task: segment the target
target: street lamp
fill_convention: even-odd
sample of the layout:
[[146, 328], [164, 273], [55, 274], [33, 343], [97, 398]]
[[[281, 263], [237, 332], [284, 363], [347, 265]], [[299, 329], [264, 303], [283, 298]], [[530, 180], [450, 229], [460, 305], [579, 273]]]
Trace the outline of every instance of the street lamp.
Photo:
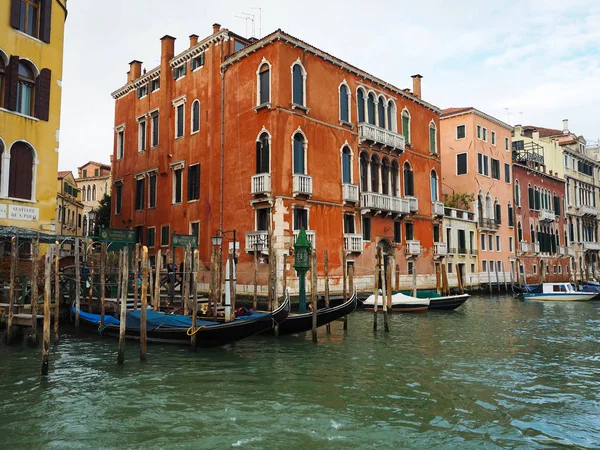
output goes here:
[[299, 233], [294, 245], [294, 266], [299, 278], [299, 313], [306, 313], [306, 299], [305, 276], [310, 267], [311, 244], [309, 242], [304, 228], [302, 228]]
[[257, 277], [258, 257], [258, 253], [262, 251], [263, 248], [267, 242], [267, 240], [263, 240], [259, 233], [255, 237], [255, 241], [253, 245], [254, 249], [254, 288], [253, 305], [253, 309], [257, 310]]

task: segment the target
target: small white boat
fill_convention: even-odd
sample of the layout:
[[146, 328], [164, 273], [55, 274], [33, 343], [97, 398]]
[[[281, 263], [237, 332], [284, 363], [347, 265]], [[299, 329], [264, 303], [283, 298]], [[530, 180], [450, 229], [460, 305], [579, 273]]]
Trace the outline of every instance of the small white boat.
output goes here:
[[[392, 312], [426, 312], [430, 303], [430, 299], [415, 298], [399, 293], [392, 295]], [[363, 303], [365, 310], [370, 311], [374, 311], [374, 306], [375, 295], [371, 294]], [[377, 303], [377, 311], [383, 311], [383, 305], [387, 303], [387, 298], [384, 299], [379, 293]]]
[[599, 295], [597, 292], [588, 292], [576, 291], [574, 287], [569, 283], [544, 283], [529, 293], [523, 293], [524, 300], [549, 301], [587, 301], [593, 299]]

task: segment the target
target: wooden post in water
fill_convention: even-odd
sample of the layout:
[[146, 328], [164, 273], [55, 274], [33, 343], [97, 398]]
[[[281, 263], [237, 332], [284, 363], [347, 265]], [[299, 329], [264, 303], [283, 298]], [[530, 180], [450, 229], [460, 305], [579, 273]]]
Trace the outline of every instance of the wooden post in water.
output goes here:
[[447, 275], [446, 266], [444, 263], [442, 266], [442, 293], [447, 296], [449, 292], [448, 281]]
[[457, 282], [458, 288], [461, 293], [463, 293], [463, 286], [462, 273], [460, 269], [460, 264], [457, 263], [455, 266], [457, 275]]
[[[416, 265], [417, 267], [416, 261], [416, 257], [413, 261], [413, 265], [412, 282], [412, 296], [415, 297], [417, 296], [417, 276]], [[447, 279], [446, 282], [447, 284]]]
[[441, 284], [440, 264], [444, 264], [442, 263], [435, 265], [436, 275], [436, 290], [437, 294], [440, 294], [441, 292], [441, 288], [440, 284]]
[[504, 263], [502, 260], [502, 268], [503, 280], [505, 288], [505, 291], [508, 292], [507, 282], [506, 277], [506, 273], [504, 265]]
[[498, 264], [496, 263], [494, 267], [495, 271], [496, 280], [497, 286], [497, 290], [499, 294], [500, 292], [501, 287], [500, 285], [498, 271]]
[[125, 337], [126, 329], [126, 314], [128, 291], [129, 262], [128, 248], [126, 245], [121, 252], [121, 263], [120, 272], [122, 272], [121, 304], [120, 315], [120, 326], [117, 365], [118, 363], [120, 365], [124, 363]]
[[230, 302], [231, 320], [235, 319], [235, 302], [236, 298], [235, 291], [236, 286], [235, 285], [235, 280], [237, 275], [235, 271], [235, 258], [234, 254], [236, 250], [234, 248], [234, 253], [230, 254], [229, 257], [230, 267], [229, 282]]
[[268, 238], [267, 237], [268, 245], [268, 267], [267, 290], [267, 299], [268, 311], [272, 311], [272, 285], [271, 287], [272, 279], [272, 267], [273, 263], [272, 258], [272, 236], [271, 231], [269, 225]]
[[17, 239], [14, 235], [11, 239], [11, 254], [9, 296], [9, 312], [7, 326], [7, 343], [10, 344], [13, 342], [14, 336], [13, 322], [14, 314], [15, 286], [16, 269], [17, 261]]
[[[326, 249], [324, 252], [324, 264], [325, 286], [325, 308], [329, 308], [329, 282], [328, 259], [328, 252]], [[327, 334], [331, 334], [331, 330], [330, 323], [326, 323], [326, 330]]]
[[54, 345], [58, 344], [59, 338], [59, 324], [60, 302], [60, 273], [59, 271], [60, 245], [57, 240], [55, 245], [54, 260], [54, 282], [55, 286], [54, 311]]
[[106, 263], [106, 259], [107, 247], [106, 242], [101, 242], [100, 261], [100, 329], [102, 333], [104, 327], [105, 309], [105, 282], [106, 268], [105, 270]]
[[133, 309], [135, 312], [138, 308], [138, 294], [139, 294], [138, 290], [139, 268], [139, 264], [140, 244], [136, 243], [135, 245], [133, 259], [133, 277], [134, 299]]
[[88, 312], [90, 313], [92, 312], [93, 294], [93, 290], [94, 268], [93, 253], [91, 250], [92, 248], [90, 244], [90, 252], [89, 259], [88, 257], [90, 267], [89, 268], [89, 280], [88, 303]]
[[400, 269], [398, 264], [396, 264], [395, 269], [395, 290], [398, 291], [400, 290]]
[[374, 314], [373, 331], [377, 331], [377, 311], [378, 305], [379, 287], [380, 267], [381, 251], [380, 247], [377, 247], [376, 254], [375, 280], [374, 281], [374, 308], [373, 306]]
[[162, 259], [161, 250], [159, 249], [156, 254], [155, 275], [155, 279], [154, 281], [155, 285], [153, 295], [154, 295], [153, 302], [154, 307], [154, 311], [160, 311], [160, 303], [161, 281], [161, 271]]
[[311, 293], [312, 324], [312, 341], [317, 344], [317, 279], [317, 260], [316, 251], [314, 248], [312, 251], [312, 259], [311, 276], [312, 280]]
[[[351, 295], [354, 295], [355, 291], [354, 284], [354, 265], [350, 265], [348, 268], [348, 275], [349, 287]], [[344, 316], [344, 324], [343, 329], [346, 330], [348, 329], [348, 321], [347, 316]]]
[[153, 307], [154, 293], [154, 275], [150, 258], [148, 258], [149, 269], [148, 276], [148, 298], [149, 296], [148, 304]]
[[37, 311], [38, 289], [39, 252], [39, 238], [32, 241], [32, 264], [31, 287], [30, 296], [31, 294], [31, 322], [32, 334], [30, 340], [31, 345], [38, 345], [37, 326]]
[[147, 354], [147, 294], [148, 272], [148, 248], [144, 245], [141, 250], [141, 259], [142, 277], [141, 294], [140, 329], [140, 360], [145, 362]]
[[257, 308], [257, 283], [258, 273], [257, 275], [258, 269], [258, 262], [257, 251], [255, 247], [254, 250], [254, 277], [253, 298], [253, 309], [256, 310]]
[[488, 260], [487, 269], [488, 278], [489, 288], [489, 293], [492, 294], [492, 285], [490, 271], [489, 262]]
[[197, 313], [198, 305], [197, 303], [198, 299], [197, 294], [197, 286], [199, 267], [200, 263], [199, 256], [199, 252], [196, 248], [194, 251], [194, 266], [196, 271], [193, 277], [193, 296], [192, 319], [192, 327], [191, 346], [192, 350], [196, 350], [197, 341], [196, 340], [196, 333]]
[[[343, 268], [342, 266], [343, 278], [343, 303], [346, 303], [347, 299], [347, 281], [348, 276], [347, 269], [347, 256], [345, 250], [342, 250], [342, 260]], [[344, 316], [343, 321], [343, 330], [347, 330], [348, 326], [348, 320], [347, 316]], [[353, 286], [351, 280], [350, 287]], [[351, 293], [353, 292], [351, 287]]]
[[213, 294], [213, 308], [214, 320], [217, 320], [218, 306], [221, 301], [220, 292], [220, 288], [219, 263], [221, 256], [218, 247], [215, 251], [214, 271], [215, 273], [215, 282]]
[[389, 333], [389, 316], [391, 313], [392, 294], [391, 291], [391, 266], [388, 265], [385, 269], [385, 285], [386, 301], [383, 302], [384, 318], [384, 331]]
[[278, 297], [277, 274], [277, 250], [274, 248], [272, 251], [272, 256], [273, 260], [271, 276], [273, 296], [272, 297], [273, 302], [271, 310], [275, 310], [278, 306]]
[[183, 261], [182, 286], [181, 287], [182, 300], [183, 314], [186, 315], [188, 314], [189, 290], [190, 260], [190, 246], [187, 244], [184, 250]]
[[45, 260], [45, 274], [44, 297], [44, 314], [43, 327], [42, 350], [42, 355], [41, 376], [48, 376], [49, 363], [48, 360], [50, 342], [51, 312], [50, 304], [51, 302], [51, 278], [54, 246], [49, 246], [46, 253]]
[[79, 329], [79, 322], [81, 307], [81, 279], [80, 256], [80, 242], [79, 238], [75, 238], [75, 252], [74, 250], [75, 258], [75, 298], [76, 308], [75, 317], [75, 321], [76, 333]]

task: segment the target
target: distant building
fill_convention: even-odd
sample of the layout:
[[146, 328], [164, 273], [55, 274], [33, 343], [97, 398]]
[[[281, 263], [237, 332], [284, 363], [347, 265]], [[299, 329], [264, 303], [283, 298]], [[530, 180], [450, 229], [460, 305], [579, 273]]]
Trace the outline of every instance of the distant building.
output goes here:
[[83, 210], [84, 206], [81, 200], [81, 195], [71, 171], [62, 171], [58, 173], [57, 192], [56, 205], [57, 227], [56, 234], [66, 236], [82, 236], [83, 224]]
[[510, 283], [516, 273], [515, 261], [514, 220], [512, 175], [511, 126], [472, 107], [444, 109], [440, 118], [442, 150], [442, 183], [444, 195], [450, 198], [454, 194], [475, 194], [475, 202], [472, 208], [477, 220], [477, 240], [479, 272], [479, 280], [482, 285]]
[[110, 195], [112, 182], [111, 175], [111, 165], [92, 161], [89, 162], [78, 168], [78, 178], [75, 179], [78, 187], [81, 191], [81, 200], [84, 206], [83, 213], [83, 236], [93, 235], [95, 231], [95, 217], [96, 211], [100, 205], [100, 201], [105, 194]]
[[463, 284], [466, 288], [479, 286], [478, 242], [477, 225], [477, 219], [474, 212], [460, 209], [445, 207], [441, 233], [437, 234], [434, 228], [434, 244], [436, 253], [446, 265], [447, 276], [450, 287], [457, 286], [457, 274], [459, 270], [462, 275]]

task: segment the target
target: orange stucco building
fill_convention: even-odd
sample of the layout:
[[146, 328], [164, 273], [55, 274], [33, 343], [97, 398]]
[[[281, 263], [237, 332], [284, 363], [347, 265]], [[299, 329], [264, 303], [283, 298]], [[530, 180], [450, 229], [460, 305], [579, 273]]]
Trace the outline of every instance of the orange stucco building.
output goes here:
[[409, 283], [411, 270], [415, 267], [421, 287], [435, 285], [433, 229], [441, 225], [439, 137], [439, 109], [421, 99], [421, 75], [413, 76], [413, 90], [398, 88], [279, 30], [261, 39], [245, 39], [215, 24], [211, 35], [201, 40], [192, 34], [189, 48], [176, 55], [173, 36], [161, 38], [161, 66], [145, 71], [139, 61], [131, 61], [126, 84], [112, 94], [115, 100], [115, 145], [113, 157], [113, 227], [135, 229], [139, 241], [149, 246], [150, 254], [172, 252], [170, 236], [174, 233], [197, 234], [201, 261], [210, 260], [211, 238], [219, 230], [235, 230], [239, 248], [237, 287], [241, 293], [252, 284], [255, 244], [266, 242], [268, 230], [272, 230], [279, 286], [285, 269], [292, 290], [298, 286], [290, 257], [284, 268], [283, 255], [291, 253], [296, 233], [304, 227], [317, 253], [319, 275], [323, 273], [324, 250], [328, 251], [331, 290], [341, 290], [343, 252], [355, 270], [355, 285], [360, 289], [373, 288], [376, 247], [380, 246], [386, 255], [386, 263], [399, 268], [401, 286]]
[[443, 192], [449, 196], [454, 194], [473, 193], [475, 201], [471, 207], [477, 218], [479, 281], [482, 285], [511, 283], [516, 273], [515, 262], [515, 227], [512, 177], [511, 126], [472, 107], [444, 109], [441, 116], [441, 128], [442, 156], [444, 163], [442, 170], [442, 182]]

